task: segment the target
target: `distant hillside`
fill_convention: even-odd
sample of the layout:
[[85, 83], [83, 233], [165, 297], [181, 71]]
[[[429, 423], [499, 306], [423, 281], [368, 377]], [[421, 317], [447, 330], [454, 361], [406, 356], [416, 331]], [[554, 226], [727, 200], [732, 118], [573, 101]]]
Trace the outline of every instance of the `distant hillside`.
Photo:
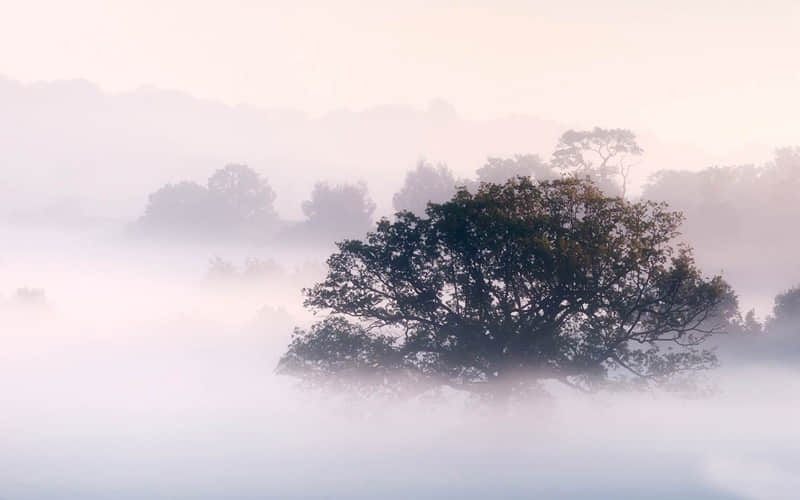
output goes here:
[[[267, 177], [279, 196], [275, 204], [284, 218], [298, 217], [300, 202], [307, 197], [315, 180], [366, 181], [380, 215], [391, 212], [391, 195], [401, 186], [404, 174], [420, 158], [447, 163], [458, 176], [471, 176], [488, 156], [508, 156], [519, 153], [537, 153], [547, 159], [557, 138], [569, 126], [522, 115], [487, 121], [464, 120], [448, 103], [435, 99], [425, 111], [401, 107], [378, 107], [358, 112], [341, 110], [316, 118], [288, 110], [268, 110], [198, 99], [178, 91], [145, 88], [114, 96], [83, 80], [25, 84], [0, 78], [0, 198], [0, 213], [37, 212], [66, 204], [87, 216], [131, 218], [141, 213], [147, 194], [166, 183], [186, 179], [203, 182], [214, 170], [230, 162], [246, 163]], [[666, 148], [648, 136], [639, 137], [648, 154], [637, 181], [644, 180], [644, 173], [665, 167], [699, 168], [708, 164], [698, 152]]]

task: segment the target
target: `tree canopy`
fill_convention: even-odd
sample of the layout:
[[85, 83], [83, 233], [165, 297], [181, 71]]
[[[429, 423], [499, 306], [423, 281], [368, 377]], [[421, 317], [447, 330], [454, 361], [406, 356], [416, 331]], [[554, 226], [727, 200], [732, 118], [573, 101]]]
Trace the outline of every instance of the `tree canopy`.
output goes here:
[[569, 130], [561, 136], [552, 157], [551, 163], [553, 167], [573, 176], [590, 178], [606, 192], [626, 196], [629, 174], [637, 156], [642, 155], [643, 150], [638, 144], [634, 133], [626, 129], [607, 129], [596, 127], [591, 130]]
[[525, 177], [530, 177], [538, 181], [547, 180], [552, 180], [559, 177], [559, 174], [555, 171], [537, 155], [533, 154], [527, 154], [525, 155], [516, 155], [512, 158], [489, 157], [486, 163], [476, 170], [477, 179], [478, 183], [504, 183], [511, 179], [522, 176]]
[[396, 211], [407, 210], [419, 215], [424, 215], [428, 203], [439, 203], [449, 200], [461, 186], [473, 191], [482, 183], [504, 183], [516, 177], [530, 177], [539, 181], [557, 179], [562, 175], [554, 170], [537, 155], [533, 154], [517, 155], [509, 158], [489, 157], [484, 165], [477, 169], [475, 179], [463, 178], [456, 179], [452, 171], [444, 164], [433, 165], [424, 161], [418, 162], [415, 169], [407, 172], [403, 185], [400, 190], [393, 195], [393, 206]]
[[414, 170], [408, 172], [405, 177], [404, 184], [400, 190], [392, 196], [393, 207], [398, 211], [406, 210], [423, 215], [429, 202], [437, 203], [448, 200], [455, 193], [457, 182], [451, 170], [445, 164], [432, 165], [420, 160]]
[[503, 184], [482, 184], [474, 194], [462, 188], [449, 202], [428, 205], [425, 216], [400, 211], [393, 220], [383, 219], [364, 240], [344, 240], [328, 261], [328, 277], [305, 292], [305, 306], [330, 315], [306, 331], [299, 329], [278, 367], [281, 372], [320, 382], [349, 380], [386, 387], [449, 385], [492, 397], [514, 393], [536, 385], [537, 380], [554, 378], [587, 390], [612, 382], [665, 381], [680, 373], [714, 366], [716, 357], [701, 345], [708, 336], [724, 329], [737, 312], [735, 295], [721, 277], [704, 277], [695, 265], [689, 248], [673, 244], [682, 216], [654, 202], [633, 203], [607, 195], [587, 181], [571, 179], [539, 182], [520, 177]]
[[191, 232], [203, 230], [213, 212], [210, 208], [207, 188], [194, 182], [185, 181], [175, 184], [167, 184], [149, 195], [144, 215], [139, 222], [147, 227], [176, 228]]
[[800, 330], [800, 284], [782, 293], [778, 294], [775, 298], [772, 315], [767, 320], [766, 328], [768, 333], [779, 334], [787, 334], [796, 337]]
[[228, 224], [242, 222], [253, 224], [268, 224], [274, 222], [278, 217], [273, 205], [276, 198], [275, 192], [259, 174], [247, 166], [239, 164], [230, 164], [214, 172], [208, 181], [208, 188], [209, 194]]
[[247, 165], [229, 164], [213, 173], [205, 186], [192, 182], [185, 181], [174, 184], [168, 184], [148, 196], [148, 201], [144, 215], [139, 221], [139, 226], [148, 230], [208, 237], [262, 235], [275, 228], [279, 217], [273, 207], [276, 195], [265, 179]]
[[328, 236], [335, 235], [348, 237], [362, 234], [372, 225], [372, 215], [375, 209], [375, 204], [369, 197], [366, 185], [362, 183], [333, 185], [322, 182], [314, 185], [310, 199], [303, 202], [301, 206], [303, 212], [306, 217], [305, 226], [310, 232], [322, 236]]
[[684, 239], [692, 242], [698, 262], [724, 269], [732, 282], [759, 288], [758, 294], [770, 294], [800, 281], [800, 269], [797, 265], [798, 232], [792, 229], [800, 217], [800, 205], [796, 201], [800, 192], [800, 148], [784, 148], [776, 151], [774, 159], [759, 165], [718, 166], [696, 171], [665, 170], [653, 175], [643, 189], [642, 198], [665, 201], [685, 214], [687, 220], [682, 231]]

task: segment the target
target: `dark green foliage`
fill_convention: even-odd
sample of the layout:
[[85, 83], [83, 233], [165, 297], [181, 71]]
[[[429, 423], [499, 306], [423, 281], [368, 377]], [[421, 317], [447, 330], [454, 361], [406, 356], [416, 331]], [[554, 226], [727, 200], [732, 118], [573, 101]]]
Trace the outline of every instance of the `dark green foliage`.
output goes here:
[[723, 329], [737, 313], [734, 294], [720, 277], [704, 278], [694, 264], [689, 250], [672, 244], [682, 217], [657, 203], [632, 203], [605, 195], [591, 184], [574, 179], [537, 183], [521, 177], [501, 185], [484, 183], [475, 194], [461, 189], [450, 202], [429, 205], [426, 218], [400, 211], [394, 221], [382, 220], [364, 241], [348, 240], [338, 244], [339, 250], [328, 259], [328, 278], [306, 291], [306, 307], [334, 313], [335, 320], [327, 320], [306, 332], [299, 332], [281, 366], [291, 363], [295, 375], [314, 378], [337, 377], [345, 361], [383, 373], [401, 370], [410, 377], [431, 384], [448, 384], [484, 394], [508, 394], [542, 378], [555, 378], [585, 389], [608, 382], [634, 379], [663, 381], [678, 373], [714, 366], [715, 356], [699, 346], [708, 336]]
[[308, 331], [296, 330], [288, 351], [281, 361], [280, 371], [285, 374], [298, 375], [310, 380], [323, 380], [332, 378], [335, 382], [345, 382], [349, 385], [364, 385], [371, 386], [388, 384], [389, 380], [398, 381], [403, 376], [404, 361], [401, 353], [397, 346], [397, 339], [388, 335], [372, 334], [362, 327], [351, 323], [340, 317], [332, 316], [316, 324]]

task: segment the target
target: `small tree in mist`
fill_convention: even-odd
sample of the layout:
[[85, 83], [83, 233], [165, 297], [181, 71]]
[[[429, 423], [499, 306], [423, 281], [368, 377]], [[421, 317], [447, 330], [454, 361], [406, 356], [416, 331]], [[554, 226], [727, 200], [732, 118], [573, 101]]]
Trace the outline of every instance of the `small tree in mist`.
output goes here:
[[362, 183], [354, 184], [331, 185], [327, 183], [317, 183], [314, 187], [310, 199], [302, 203], [302, 210], [306, 217], [306, 229], [312, 234], [324, 237], [333, 235], [337, 237], [350, 237], [365, 233], [372, 224], [372, 215], [375, 209], [375, 204], [369, 197], [366, 186]]
[[179, 229], [191, 232], [203, 230], [208, 223], [208, 218], [212, 216], [212, 212], [207, 189], [197, 183], [184, 181], [176, 184], [168, 184], [148, 196], [148, 201], [144, 215], [140, 220], [140, 224], [148, 228]]
[[532, 154], [516, 155], [512, 158], [489, 157], [485, 165], [476, 170], [477, 178], [478, 183], [490, 183], [501, 184], [506, 182], [511, 179], [518, 177], [530, 177], [538, 181], [553, 180], [559, 177], [559, 174], [555, 171], [537, 155]]
[[216, 171], [208, 180], [209, 198], [215, 206], [215, 210], [220, 220], [225, 223], [240, 224], [264, 227], [277, 222], [277, 214], [274, 208], [274, 202], [277, 196], [265, 179], [246, 165], [230, 164]]
[[393, 222], [385, 219], [363, 240], [345, 240], [328, 260], [327, 278], [306, 291], [305, 306], [331, 315], [308, 330], [298, 330], [278, 370], [314, 381], [356, 380], [360, 384], [425, 387], [448, 385], [499, 398], [535, 386], [540, 379], [557, 379], [586, 390], [612, 382], [667, 381], [677, 374], [715, 366], [715, 356], [700, 346], [708, 336], [725, 328], [737, 314], [736, 298], [721, 277], [705, 278], [695, 266], [689, 249], [672, 244], [682, 217], [653, 202], [633, 203], [605, 195], [592, 184], [576, 179], [536, 183], [524, 177], [501, 184], [483, 184], [474, 194], [462, 189], [447, 203], [429, 205], [425, 217], [401, 211]]
[[392, 202], [396, 211], [407, 210], [417, 214], [424, 214], [429, 202], [438, 203], [450, 199], [456, 191], [457, 182], [452, 172], [446, 165], [440, 164], [435, 166], [421, 160], [413, 171], [407, 172], [403, 187], [393, 196]]
[[139, 227], [152, 231], [184, 235], [257, 237], [275, 228], [279, 219], [273, 207], [276, 196], [266, 180], [246, 165], [231, 164], [215, 171], [208, 181], [206, 186], [186, 181], [175, 184], [168, 184], [148, 196], [148, 202], [143, 216], [139, 221]]
[[796, 337], [798, 349], [800, 351], [800, 285], [780, 294], [775, 297], [772, 315], [767, 319], [766, 326], [766, 332], [779, 335], [791, 335]]
[[595, 127], [594, 129], [582, 131], [569, 130], [562, 135], [553, 154], [551, 163], [553, 167], [578, 178], [591, 178], [601, 189], [611, 194], [619, 193], [624, 198], [627, 193], [628, 180], [631, 168], [643, 151], [636, 141], [635, 133], [625, 129], [606, 129]]
[[721, 355], [738, 363], [765, 363], [771, 365], [785, 363], [791, 366], [795, 367], [800, 356], [800, 285], [778, 294], [775, 298], [772, 311], [763, 324], [756, 319], [753, 311], [749, 312], [742, 322], [742, 329], [733, 331], [741, 335], [732, 335], [726, 338], [720, 343]]

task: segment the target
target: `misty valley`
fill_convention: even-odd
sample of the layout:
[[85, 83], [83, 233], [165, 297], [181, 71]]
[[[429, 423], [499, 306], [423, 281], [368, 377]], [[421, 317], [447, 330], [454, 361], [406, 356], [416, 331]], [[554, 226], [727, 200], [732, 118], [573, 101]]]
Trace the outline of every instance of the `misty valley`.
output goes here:
[[[368, 182], [313, 182], [308, 198], [298, 201], [302, 218], [285, 218], [274, 204], [283, 194], [270, 185], [270, 171], [234, 163], [219, 166], [208, 176], [178, 177], [142, 193], [138, 216], [123, 217], [71, 210], [46, 194], [37, 208], [9, 206], [2, 224], [0, 259], [0, 403], [0, 497], [20, 499], [59, 498], [752, 498], [765, 490], [796, 491], [797, 417], [800, 301], [796, 194], [800, 183], [800, 150], [782, 149], [759, 165], [658, 171], [631, 195], [628, 175], [644, 152], [630, 130], [597, 128], [563, 133], [551, 155], [530, 153], [488, 158], [471, 176], [456, 174], [446, 163], [412, 163], [391, 198], [373, 201]], [[632, 350], [592, 357], [601, 344], [611, 352], [624, 341], [609, 336], [628, 291], [602, 296], [628, 274], [655, 273], [637, 293], [655, 296], [650, 331], [631, 321], [627, 341], [653, 346], [685, 328], [676, 349], [691, 347], [684, 358]], [[571, 318], [554, 338], [583, 338], [559, 347], [509, 340], [493, 355], [499, 331], [523, 340], [552, 305]], [[504, 309], [512, 285], [532, 287], [513, 296], [519, 305], [563, 293], [522, 322], [530, 308], [494, 317], [491, 308]], [[517, 367], [500, 401], [490, 380], [511, 365]], [[356, 324], [318, 320], [330, 309], [355, 320]], [[609, 284], [599, 280], [608, 269], [626, 269]], [[680, 245], [694, 247], [694, 260], [681, 261]], [[681, 292], [672, 290], [679, 266], [687, 266], [681, 282]], [[672, 375], [690, 368], [699, 372], [672, 384]], [[523, 384], [527, 362], [536, 374], [533, 385]], [[705, 329], [711, 310], [727, 311]], [[489, 284], [479, 288], [474, 273], [485, 273]], [[639, 255], [649, 244], [665, 253]], [[376, 336], [371, 328], [383, 326], [388, 337]], [[605, 312], [590, 316], [599, 300]], [[475, 324], [487, 330], [475, 341]], [[379, 216], [379, 206], [399, 213]], [[705, 281], [718, 273], [726, 282]]]

